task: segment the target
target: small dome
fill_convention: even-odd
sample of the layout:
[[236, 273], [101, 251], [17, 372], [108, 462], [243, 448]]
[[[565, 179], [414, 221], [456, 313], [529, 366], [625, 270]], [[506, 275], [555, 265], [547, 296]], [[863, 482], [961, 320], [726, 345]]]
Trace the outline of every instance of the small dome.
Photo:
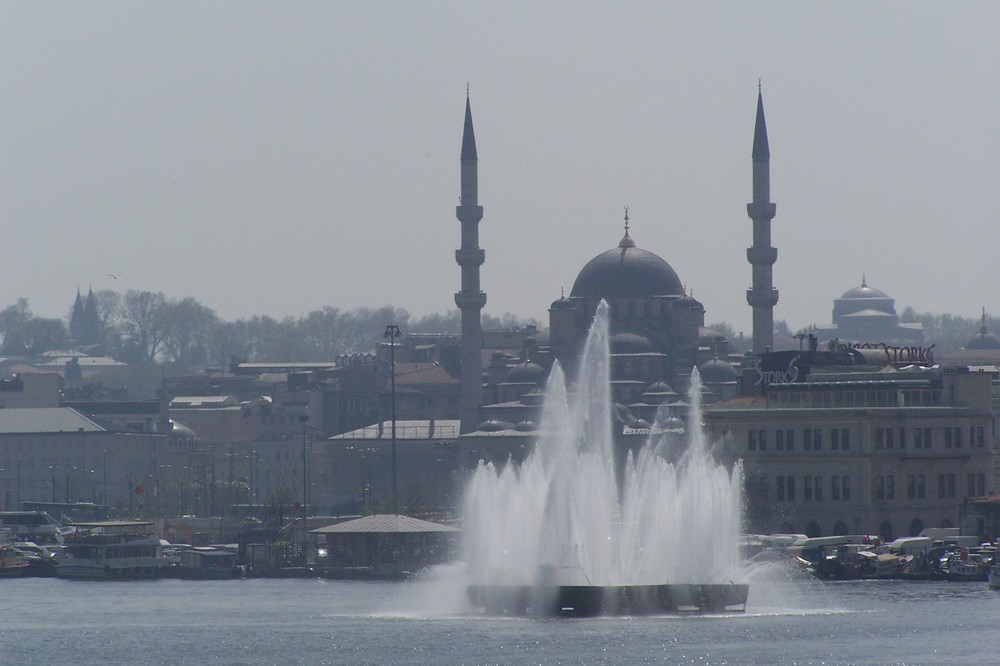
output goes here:
[[971, 350], [995, 350], [1000, 349], [1000, 339], [995, 335], [989, 332], [986, 322], [986, 314], [984, 307], [979, 334], [975, 337], [967, 344], [966, 349]]
[[654, 347], [651, 341], [645, 336], [638, 333], [630, 332], [618, 332], [611, 336], [609, 342], [611, 354], [648, 353], [654, 351]]
[[643, 393], [641, 397], [648, 404], [660, 405], [666, 402], [670, 402], [677, 398], [678, 394], [665, 382], [656, 382], [648, 387]]
[[737, 381], [739, 374], [735, 368], [726, 361], [716, 358], [701, 364], [698, 369], [704, 383], [728, 383]]
[[679, 278], [673, 268], [664, 260], [654, 253], [637, 248], [627, 232], [619, 246], [596, 256], [585, 265], [578, 275], [571, 291], [571, 296], [598, 298], [622, 296], [683, 295], [683, 289]]
[[698, 343], [699, 347], [704, 347], [713, 348], [718, 345], [724, 345], [727, 349], [730, 342], [726, 336], [714, 329], [703, 326], [699, 328], [699, 336]]
[[189, 427], [182, 423], [172, 420], [170, 422], [171, 428], [169, 435], [172, 441], [185, 440], [193, 440], [197, 438], [196, 433]]
[[534, 422], [529, 420], [524, 420], [515, 425], [514, 429], [520, 432], [531, 432], [537, 430], [537, 426]]
[[574, 309], [574, 305], [572, 301], [564, 296], [559, 299], [553, 302], [550, 307], [550, 310], [565, 310]]
[[515, 428], [514, 424], [506, 421], [495, 419], [490, 419], [480, 424], [477, 429], [482, 432], [498, 432], [506, 430], [511, 430]]
[[681, 298], [674, 302], [673, 308], [699, 310], [704, 310], [704, 306], [701, 302], [694, 298], [692, 294], [686, 294]]
[[546, 373], [543, 367], [530, 361], [525, 361], [515, 365], [509, 370], [504, 379], [504, 383], [523, 384], [529, 383], [534, 384], [540, 384], [544, 381]]

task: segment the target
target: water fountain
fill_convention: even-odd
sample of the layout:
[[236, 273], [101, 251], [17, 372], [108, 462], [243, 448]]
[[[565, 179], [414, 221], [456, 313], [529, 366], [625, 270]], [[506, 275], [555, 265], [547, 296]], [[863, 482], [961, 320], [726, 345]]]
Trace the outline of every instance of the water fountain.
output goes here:
[[611, 400], [608, 307], [600, 304], [580, 361], [580, 376], [570, 392], [560, 365], [554, 364], [548, 382], [539, 435], [535, 448], [520, 466], [481, 463], [472, 478], [466, 495], [463, 545], [471, 602], [491, 613], [550, 615], [640, 614], [687, 611], [720, 612], [744, 609], [749, 586], [740, 582], [738, 542], [741, 516], [741, 467], [729, 471], [713, 461], [700, 421], [701, 386], [696, 369], [692, 375], [686, 446], [674, 465], [659, 454], [657, 441], [650, 439], [642, 449], [616, 464]]

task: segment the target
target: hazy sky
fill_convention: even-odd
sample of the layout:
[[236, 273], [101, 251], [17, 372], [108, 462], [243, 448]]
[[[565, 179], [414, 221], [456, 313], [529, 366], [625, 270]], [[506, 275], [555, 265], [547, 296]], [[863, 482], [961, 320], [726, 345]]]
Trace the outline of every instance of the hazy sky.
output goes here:
[[635, 243], [665, 258], [706, 308], [708, 322], [726, 321], [749, 334], [751, 313], [744, 296], [752, 273], [744, 251], [750, 243], [751, 149], [758, 76], [762, 81], [770, 140], [776, 287], [781, 291], [774, 315], [794, 327], [830, 322], [833, 299], [866, 279], [896, 299], [896, 307], [977, 317], [981, 307], [1000, 315], [1000, 191], [1000, 2], [924, 3], [752, 3], [574, 2], [339, 2], [1, 3], [0, 13], [0, 213], [5, 251], [0, 308], [27, 296], [37, 315], [66, 316], [77, 288], [162, 291], [169, 297], [193, 296], [227, 320], [258, 314], [294, 317], [328, 304], [343, 309], [390, 304], [418, 315], [452, 310], [461, 272], [453, 258], [460, 241], [455, 211], [466, 84], [470, 84], [478, 148], [486, 313], [542, 317], [587, 261], [620, 241], [623, 207], [628, 204]]

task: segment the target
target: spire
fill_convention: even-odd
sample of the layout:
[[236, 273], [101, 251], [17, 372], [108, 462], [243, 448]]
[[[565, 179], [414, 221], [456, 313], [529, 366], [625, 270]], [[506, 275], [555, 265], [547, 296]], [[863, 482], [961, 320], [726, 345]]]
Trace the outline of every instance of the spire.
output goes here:
[[752, 157], [754, 161], [763, 160], [769, 160], [770, 156], [765, 118], [761, 91], [759, 81], [759, 87], [754, 135]]
[[983, 306], [982, 311], [981, 324], [980, 331], [980, 335], [985, 337], [988, 332], [986, 316], [985, 306]]
[[863, 276], [861, 286], [863, 288], [867, 288], [866, 275], [863, 271]]
[[634, 241], [630, 238], [629, 231], [629, 227], [628, 206], [624, 206], [624, 235], [619, 244], [619, 248], [627, 248], [636, 246]]
[[467, 100], [465, 114], [465, 120], [460, 160], [464, 161], [469, 160], [477, 161], [478, 160], [471, 109], [468, 86], [467, 87]]

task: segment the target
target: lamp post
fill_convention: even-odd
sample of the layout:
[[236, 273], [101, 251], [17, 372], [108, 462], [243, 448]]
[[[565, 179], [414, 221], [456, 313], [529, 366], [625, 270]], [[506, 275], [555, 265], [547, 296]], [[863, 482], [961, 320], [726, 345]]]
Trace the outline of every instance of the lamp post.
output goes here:
[[50, 485], [51, 487], [51, 501], [54, 505], [56, 502], [56, 480], [55, 476], [56, 474], [55, 470], [58, 469], [58, 465], [50, 465], [49, 467], [51, 475]]
[[394, 356], [395, 340], [401, 336], [399, 327], [391, 324], [386, 326], [384, 337], [389, 338], [390, 352], [390, 375], [391, 379], [390, 394], [391, 438], [391, 468], [392, 490], [392, 509], [395, 514], [399, 513], [397, 478], [397, 454], [396, 421], [395, 368]]
[[301, 510], [302, 526], [302, 566], [306, 568], [307, 562], [307, 517], [308, 490], [307, 479], [307, 422], [310, 417], [306, 414], [300, 414], [298, 417], [302, 425], [302, 470], [303, 498]]

